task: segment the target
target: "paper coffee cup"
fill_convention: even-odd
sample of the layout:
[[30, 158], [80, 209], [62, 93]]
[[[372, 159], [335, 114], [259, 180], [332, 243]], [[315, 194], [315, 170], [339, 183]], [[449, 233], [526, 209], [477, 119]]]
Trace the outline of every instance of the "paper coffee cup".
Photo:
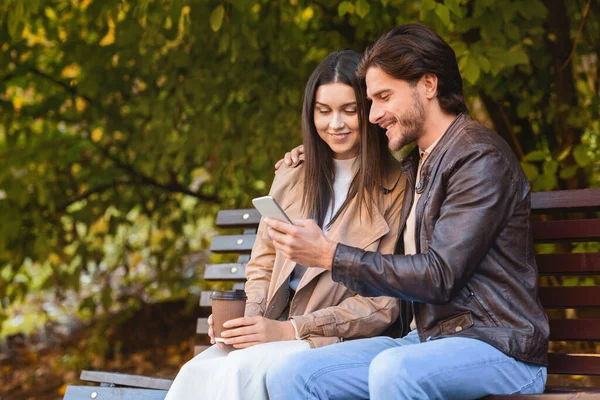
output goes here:
[[244, 290], [230, 290], [228, 291], [213, 291], [210, 296], [212, 301], [212, 308], [213, 328], [216, 342], [222, 342], [225, 340], [221, 336], [222, 331], [224, 330], [223, 323], [230, 320], [243, 317], [245, 313], [246, 300], [247, 298]]

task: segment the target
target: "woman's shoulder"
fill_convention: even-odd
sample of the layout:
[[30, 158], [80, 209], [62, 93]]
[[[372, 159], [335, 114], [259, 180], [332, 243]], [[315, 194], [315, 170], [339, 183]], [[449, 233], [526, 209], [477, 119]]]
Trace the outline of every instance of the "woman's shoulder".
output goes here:
[[285, 196], [289, 196], [291, 193], [300, 190], [303, 184], [304, 174], [304, 163], [302, 163], [295, 167], [289, 167], [283, 164], [275, 173], [275, 177], [271, 187], [270, 194], [277, 199], [280, 200]]
[[406, 178], [403, 173], [400, 162], [396, 159], [390, 156], [390, 160], [386, 163], [385, 172], [382, 185], [387, 192], [403, 191], [406, 185]]

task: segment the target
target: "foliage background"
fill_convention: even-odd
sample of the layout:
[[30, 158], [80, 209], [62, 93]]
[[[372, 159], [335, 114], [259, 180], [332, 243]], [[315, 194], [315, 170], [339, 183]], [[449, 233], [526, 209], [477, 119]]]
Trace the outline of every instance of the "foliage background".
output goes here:
[[273, 163], [287, 150], [301, 142], [299, 125], [304, 82], [320, 60], [331, 51], [346, 48], [361, 50], [387, 30], [402, 23], [420, 21], [436, 29], [456, 50], [471, 113], [509, 141], [536, 191], [600, 186], [600, 3], [589, 0], [353, 0], [349, 1], [257, 0], [1, 0], [0, 7], [0, 317], [4, 336], [24, 329], [22, 311], [28, 303], [44, 320], [53, 318], [47, 306], [49, 298], [60, 311], [88, 320], [111, 311], [139, 309], [145, 303], [185, 297], [191, 304], [203, 286], [199, 270], [217, 209], [250, 205], [250, 199], [267, 191], [273, 177]]

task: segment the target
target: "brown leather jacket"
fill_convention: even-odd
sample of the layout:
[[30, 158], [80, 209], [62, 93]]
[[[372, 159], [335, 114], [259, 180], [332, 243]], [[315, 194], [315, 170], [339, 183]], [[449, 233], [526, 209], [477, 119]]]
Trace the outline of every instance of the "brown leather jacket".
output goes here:
[[[364, 297], [331, 279], [331, 272], [321, 268], [309, 268], [303, 276], [293, 297], [289, 298], [289, 278], [296, 264], [276, 251], [263, 223], [260, 222], [251, 258], [246, 267], [247, 282], [245, 288], [248, 297], [245, 316], [262, 316], [272, 319], [278, 319], [289, 305], [289, 316], [293, 318], [298, 330], [299, 336], [314, 348], [338, 342], [344, 339], [374, 336], [380, 334], [398, 319], [400, 311], [400, 300], [390, 297]], [[392, 254], [396, 245], [406, 178], [402, 173], [400, 163], [394, 162], [388, 170], [386, 180], [380, 185], [386, 194], [378, 201], [373, 201], [372, 214], [368, 213], [367, 209], [354, 198], [332, 225], [327, 234], [329, 239], [368, 250]], [[282, 167], [277, 173], [269, 193], [277, 200], [291, 220], [303, 218], [302, 204], [304, 165], [294, 168]]]
[[[333, 261], [333, 279], [366, 296], [389, 295], [412, 301], [420, 341], [452, 336], [476, 338], [519, 360], [547, 366], [549, 325], [538, 296], [538, 272], [535, 258], [530, 220], [530, 187], [517, 159], [505, 141], [496, 134], [474, 121], [466, 114], [460, 114], [422, 165], [423, 192], [416, 207], [416, 241], [418, 254], [410, 256], [403, 255], [402, 234], [396, 247], [396, 255], [384, 255], [338, 244]], [[415, 178], [419, 156], [416, 148], [402, 163], [408, 182], [401, 217], [400, 231], [404, 229], [414, 196]], [[412, 314], [409, 306], [401, 314], [401, 332], [407, 333]]]

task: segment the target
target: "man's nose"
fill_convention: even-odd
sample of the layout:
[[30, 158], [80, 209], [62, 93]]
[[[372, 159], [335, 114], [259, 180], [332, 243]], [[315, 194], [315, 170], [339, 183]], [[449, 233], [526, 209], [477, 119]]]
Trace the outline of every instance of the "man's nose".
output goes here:
[[374, 105], [372, 105], [369, 114], [369, 121], [373, 124], [377, 124], [380, 120], [383, 117], [384, 113], [381, 109]]

